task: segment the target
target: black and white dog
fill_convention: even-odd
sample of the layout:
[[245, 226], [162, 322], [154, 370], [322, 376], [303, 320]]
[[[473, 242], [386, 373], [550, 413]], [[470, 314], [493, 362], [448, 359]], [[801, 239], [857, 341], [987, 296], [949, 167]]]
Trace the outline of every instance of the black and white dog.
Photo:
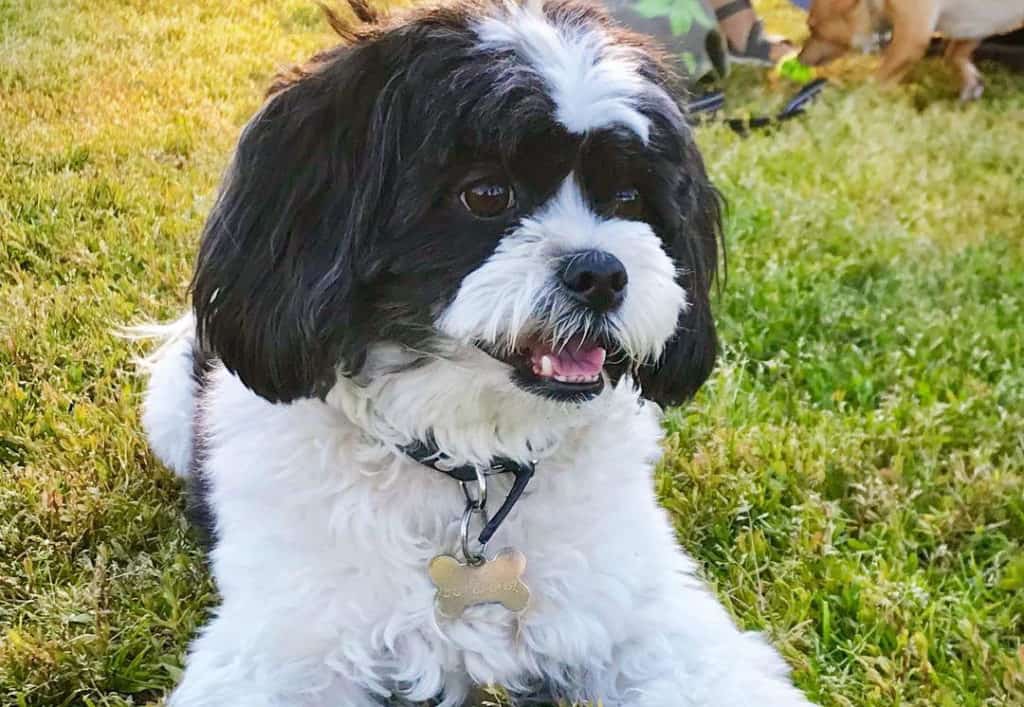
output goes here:
[[[143, 422], [156, 455], [199, 489], [199, 513], [212, 525], [211, 563], [223, 603], [191, 648], [183, 679], [170, 698], [172, 707], [351, 707], [423, 701], [459, 706], [478, 685], [502, 685], [514, 696], [599, 701], [604, 705], [806, 705], [778, 654], [760, 636], [739, 631], [674, 542], [672, 525], [653, 497], [652, 468], [660, 454], [659, 406], [685, 401], [709, 375], [717, 351], [708, 293], [715, 266], [720, 206], [656, 52], [584, 3], [459, 0], [387, 20], [357, 2], [358, 26], [333, 22], [346, 41], [280, 80], [245, 129], [204, 233], [193, 279], [193, 313], [164, 330], [165, 342], [152, 357]], [[475, 542], [489, 514], [495, 543], [512, 548], [513, 572]], [[448, 554], [456, 584], [434, 577], [432, 561]], [[442, 602], [465, 599], [456, 611]]]

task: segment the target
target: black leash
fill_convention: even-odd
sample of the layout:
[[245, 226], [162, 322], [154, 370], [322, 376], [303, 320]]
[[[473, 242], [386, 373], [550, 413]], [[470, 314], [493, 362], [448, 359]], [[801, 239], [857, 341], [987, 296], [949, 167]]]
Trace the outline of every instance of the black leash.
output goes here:
[[[780, 112], [774, 116], [757, 116], [746, 119], [730, 118], [725, 119], [726, 124], [737, 134], [747, 136], [752, 130], [767, 128], [787, 121], [804, 113], [809, 105], [824, 89], [828, 82], [823, 77], [812, 81], [803, 87], [788, 101]], [[715, 91], [698, 97], [686, 106], [686, 113], [695, 123], [710, 122], [717, 118], [719, 112], [724, 108], [726, 100], [723, 92]]]
[[[483, 470], [484, 477], [511, 472], [515, 479], [502, 505], [484, 526], [478, 538], [480, 544], [485, 545], [495, 533], [524, 492], [535, 471], [536, 463], [532, 461], [527, 464], [523, 464], [506, 457], [496, 457], [491, 460], [487, 469]], [[477, 468], [471, 464], [453, 466], [438, 447], [431, 435], [427, 441], [418, 440], [409, 445], [401, 447], [401, 451], [418, 463], [464, 483], [474, 482], [478, 480]]]

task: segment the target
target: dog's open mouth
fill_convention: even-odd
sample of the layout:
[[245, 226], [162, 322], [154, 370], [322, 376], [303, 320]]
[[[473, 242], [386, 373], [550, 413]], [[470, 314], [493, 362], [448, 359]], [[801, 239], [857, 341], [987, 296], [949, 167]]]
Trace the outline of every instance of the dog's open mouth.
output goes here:
[[514, 380], [521, 387], [533, 393], [560, 400], [573, 401], [586, 400], [599, 394], [603, 389], [605, 382], [604, 370], [607, 358], [607, 348], [603, 343], [576, 337], [563, 344], [556, 345], [538, 338], [529, 339], [518, 349], [510, 354], [498, 354], [488, 347], [480, 346], [489, 355], [510, 365], [515, 371]]
[[528, 349], [533, 375], [542, 380], [552, 380], [560, 383], [581, 385], [599, 382], [607, 351], [602, 346], [581, 342], [571, 342], [558, 350], [548, 344], [536, 345]]

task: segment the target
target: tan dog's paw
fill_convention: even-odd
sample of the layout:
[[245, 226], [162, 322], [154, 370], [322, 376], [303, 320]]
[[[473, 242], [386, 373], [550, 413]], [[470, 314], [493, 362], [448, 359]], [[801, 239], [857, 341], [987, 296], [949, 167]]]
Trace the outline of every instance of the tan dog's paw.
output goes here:
[[984, 81], [978, 76], [972, 80], [964, 82], [959, 95], [960, 101], [965, 102], [970, 102], [978, 100], [983, 96], [985, 87]]
[[530, 596], [529, 590], [521, 579], [526, 567], [526, 557], [516, 550], [503, 550], [492, 560], [475, 566], [461, 563], [451, 555], [441, 555], [434, 558], [428, 568], [428, 573], [437, 589], [436, 597], [438, 613], [449, 618], [457, 618], [470, 606], [489, 603], [499, 603], [512, 612], [519, 613], [526, 609]]

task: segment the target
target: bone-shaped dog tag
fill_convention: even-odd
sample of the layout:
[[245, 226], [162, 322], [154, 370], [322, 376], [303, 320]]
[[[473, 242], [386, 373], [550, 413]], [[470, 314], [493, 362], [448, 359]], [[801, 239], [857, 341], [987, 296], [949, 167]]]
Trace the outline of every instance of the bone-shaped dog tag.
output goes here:
[[438, 612], [447, 618], [457, 618], [470, 606], [491, 603], [499, 603], [512, 612], [519, 613], [526, 610], [531, 593], [521, 579], [526, 567], [526, 557], [515, 549], [506, 549], [501, 551], [492, 559], [478, 565], [464, 564], [451, 555], [439, 555], [429, 563], [428, 573], [437, 589], [436, 604]]

